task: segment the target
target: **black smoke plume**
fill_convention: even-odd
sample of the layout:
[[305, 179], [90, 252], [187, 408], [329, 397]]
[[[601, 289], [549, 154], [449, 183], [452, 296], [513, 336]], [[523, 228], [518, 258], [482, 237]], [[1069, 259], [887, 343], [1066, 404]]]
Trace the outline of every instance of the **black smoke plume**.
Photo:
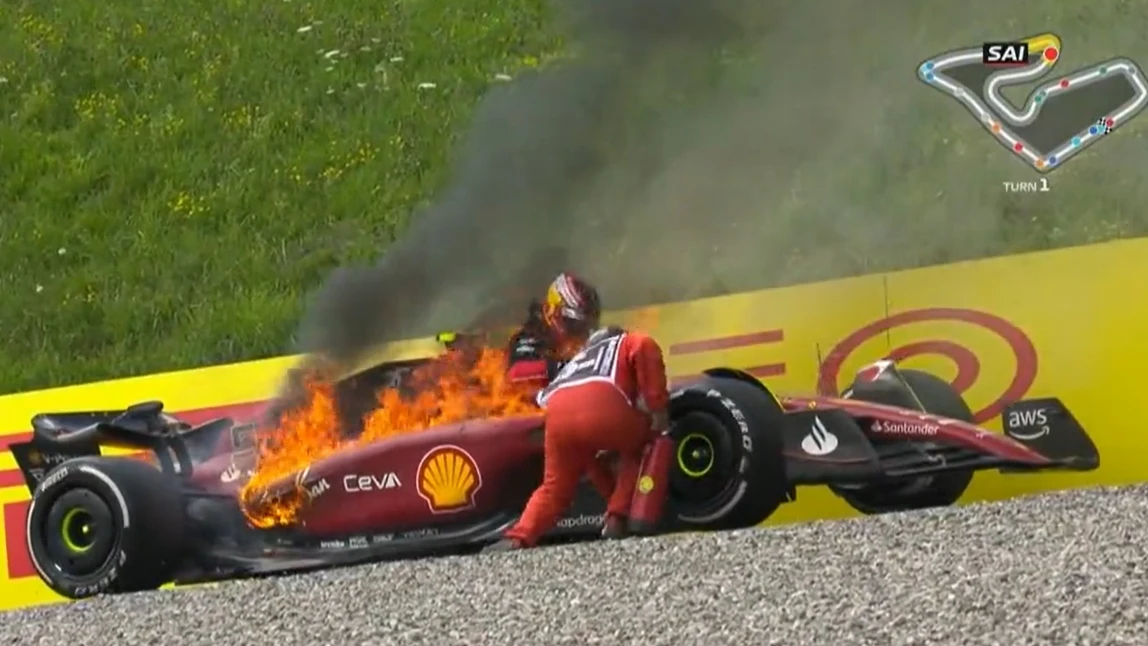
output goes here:
[[[511, 323], [556, 271], [567, 266], [597, 281], [608, 309], [988, 255], [1013, 249], [1037, 216], [1022, 216], [1000, 189], [1000, 180], [1022, 170], [959, 106], [919, 83], [915, 67], [929, 54], [983, 40], [1005, 21], [1020, 34], [1041, 31], [1047, 19], [1037, 6], [1006, 11], [987, 0], [971, 0], [983, 13], [958, 5], [928, 5], [902, 0], [882, 4], [744, 0], [564, 0], [556, 7], [570, 55], [567, 60], [493, 88], [478, 109], [443, 192], [371, 268], [341, 268], [317, 291], [301, 330], [302, 349], [348, 363], [376, 343], [470, 325], [476, 321]], [[1081, 45], [1081, 64], [1116, 54], [1098, 43]], [[1094, 175], [1104, 167], [1080, 162], [1076, 168]]]
[[606, 170], [620, 162], [618, 146], [630, 146], [631, 128], [661, 97], [648, 95], [673, 88], [665, 83], [684, 70], [670, 70], [666, 63], [712, 60], [717, 50], [746, 31], [736, 16], [745, 2], [698, 2], [694, 0], [576, 0], [557, 6], [573, 55], [571, 59], [493, 87], [481, 103], [455, 163], [449, 184], [429, 208], [415, 215], [410, 226], [373, 267], [345, 267], [334, 271], [314, 296], [301, 330], [302, 351], [322, 354], [338, 364], [355, 361], [362, 351], [385, 341], [476, 324], [508, 323], [521, 313], [531, 295], [536, 295], [557, 271], [567, 268], [593, 272], [593, 264], [585, 261], [599, 251], [610, 255], [627, 217], [621, 212], [579, 222], [578, 207]]

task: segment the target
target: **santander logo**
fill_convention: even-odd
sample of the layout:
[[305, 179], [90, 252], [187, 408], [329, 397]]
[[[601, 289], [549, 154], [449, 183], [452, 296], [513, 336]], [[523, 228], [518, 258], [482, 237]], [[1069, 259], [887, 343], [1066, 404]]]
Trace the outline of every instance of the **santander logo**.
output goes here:
[[937, 434], [940, 428], [936, 425], [925, 423], [917, 423], [895, 422], [879, 420], [875, 420], [871, 428], [872, 432], [892, 435], [913, 436], [932, 436]]

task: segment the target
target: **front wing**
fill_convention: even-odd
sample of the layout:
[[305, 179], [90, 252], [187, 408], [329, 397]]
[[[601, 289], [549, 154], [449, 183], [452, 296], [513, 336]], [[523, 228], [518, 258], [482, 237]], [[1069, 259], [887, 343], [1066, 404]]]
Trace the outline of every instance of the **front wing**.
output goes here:
[[[790, 480], [794, 485], [852, 483], [928, 476], [947, 472], [998, 469], [1004, 472], [1030, 472], [1054, 469], [1093, 470], [1099, 467], [1099, 455], [1094, 444], [1066, 407], [1055, 397], [1017, 402], [1003, 411], [1005, 434], [998, 433], [962, 422], [945, 425], [942, 432], [930, 437], [877, 437], [868, 430], [878, 418], [859, 416], [861, 408], [870, 409], [868, 415], [879, 415], [881, 408], [862, 403], [857, 411], [815, 404], [789, 413], [783, 435]], [[1019, 423], [1023, 418], [1044, 420], [1034, 429]], [[901, 411], [900, 415], [919, 415], [914, 411]]]

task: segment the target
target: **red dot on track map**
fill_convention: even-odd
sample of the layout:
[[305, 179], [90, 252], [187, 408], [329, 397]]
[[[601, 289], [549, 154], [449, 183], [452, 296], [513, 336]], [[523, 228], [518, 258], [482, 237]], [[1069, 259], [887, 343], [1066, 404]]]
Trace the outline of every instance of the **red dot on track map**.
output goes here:
[[1049, 61], [1055, 61], [1058, 56], [1058, 50], [1054, 47], [1049, 47], [1044, 50], [1043, 54], [1045, 58]]
[[1060, 82], [1060, 87], [1065, 88], [1069, 87], [1069, 79], [1065, 79]]
[[1014, 150], [1017, 152], [1021, 152], [1023, 149], [1023, 145], [1019, 142], [1014, 145]]

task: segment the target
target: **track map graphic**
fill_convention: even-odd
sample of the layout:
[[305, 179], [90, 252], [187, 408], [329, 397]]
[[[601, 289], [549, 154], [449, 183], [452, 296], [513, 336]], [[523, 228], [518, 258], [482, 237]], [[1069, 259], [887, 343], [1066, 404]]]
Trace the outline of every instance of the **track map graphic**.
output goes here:
[[1148, 81], [1136, 62], [1121, 57], [1094, 64], [1041, 84], [1028, 96], [1024, 105], [1019, 108], [1001, 94], [1002, 88], [1035, 82], [1048, 74], [1060, 59], [1063, 51], [1060, 38], [1050, 32], [1009, 43], [985, 44], [935, 55], [918, 66], [918, 76], [922, 81], [960, 102], [994, 138], [1039, 173], [1051, 172], [1137, 115], [1148, 105]]

